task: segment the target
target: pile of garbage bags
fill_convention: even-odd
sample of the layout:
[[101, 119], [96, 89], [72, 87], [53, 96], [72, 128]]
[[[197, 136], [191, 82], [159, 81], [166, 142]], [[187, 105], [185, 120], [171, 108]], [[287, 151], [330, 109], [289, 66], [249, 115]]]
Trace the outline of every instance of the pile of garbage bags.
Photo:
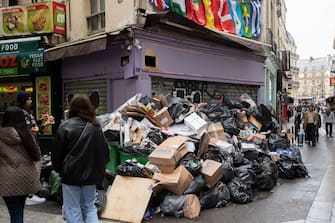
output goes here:
[[156, 213], [178, 217], [186, 217], [192, 219], [198, 219], [201, 210], [224, 207], [232, 203], [244, 204], [252, 201], [255, 191], [270, 191], [276, 186], [278, 178], [290, 179], [308, 176], [308, 171], [302, 161], [300, 150], [294, 143], [294, 139], [290, 133], [281, 130], [271, 108], [264, 105], [256, 105], [249, 95], [243, 94], [236, 100], [222, 97], [215, 105], [203, 104], [194, 104], [185, 99], [173, 96], [148, 97], [137, 94], [113, 112], [98, 116], [107, 140], [119, 142], [119, 152], [130, 154], [134, 157], [144, 157], [146, 162], [130, 159], [118, 165], [116, 175], [123, 177], [150, 178], [154, 181], [151, 197], [146, 206], [143, 218], [148, 219]]

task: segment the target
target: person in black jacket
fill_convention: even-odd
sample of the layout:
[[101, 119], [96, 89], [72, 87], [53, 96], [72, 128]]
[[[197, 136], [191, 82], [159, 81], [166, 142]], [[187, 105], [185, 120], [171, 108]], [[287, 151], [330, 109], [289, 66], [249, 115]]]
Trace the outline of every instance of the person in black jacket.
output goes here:
[[105, 168], [109, 158], [109, 148], [99, 123], [96, 117], [94, 109], [87, 96], [79, 94], [74, 96], [71, 102], [69, 110], [68, 119], [61, 124], [56, 132], [53, 144], [51, 158], [54, 169], [60, 174], [62, 183], [63, 203], [65, 217], [67, 222], [71, 223], [84, 222], [94, 222], [98, 223], [97, 209], [94, 204], [96, 189], [96, 185], [101, 185], [103, 181], [105, 172]]

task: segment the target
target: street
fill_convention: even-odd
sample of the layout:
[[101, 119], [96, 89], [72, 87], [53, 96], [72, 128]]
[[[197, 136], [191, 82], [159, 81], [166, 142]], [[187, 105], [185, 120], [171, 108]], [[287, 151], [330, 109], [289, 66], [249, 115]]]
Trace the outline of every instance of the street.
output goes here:
[[[289, 180], [279, 179], [276, 187], [270, 192], [256, 192], [254, 198], [251, 203], [241, 205], [231, 204], [226, 207], [201, 211], [200, 218], [196, 222], [219, 222], [233, 223], [237, 222], [242, 223], [269, 223], [278, 223], [295, 221], [298, 222], [309, 222], [304, 220], [312, 214], [310, 209], [312, 206], [328, 167], [332, 167], [335, 162], [335, 158], [334, 147], [335, 139], [326, 137], [324, 129], [320, 128], [320, 140], [315, 147], [304, 144], [301, 150], [303, 161], [309, 172], [311, 178], [300, 178]], [[46, 203], [34, 206], [26, 206], [25, 219], [25, 223], [48, 222], [64, 222], [61, 217], [61, 207], [56, 202], [48, 201]], [[185, 218], [179, 219], [172, 217], [153, 216], [155, 217], [147, 222], [158, 222], [195, 222]], [[9, 222], [8, 214], [2, 200], [0, 203], [0, 222]], [[321, 218], [323, 216], [314, 213], [314, 217]], [[310, 222], [332, 222], [330, 221], [311, 221]], [[110, 220], [104, 220], [100, 222], [114, 222]], [[333, 203], [334, 200], [332, 196], [329, 200]], [[331, 184], [328, 190], [332, 188]], [[327, 174], [335, 174], [331, 172]]]

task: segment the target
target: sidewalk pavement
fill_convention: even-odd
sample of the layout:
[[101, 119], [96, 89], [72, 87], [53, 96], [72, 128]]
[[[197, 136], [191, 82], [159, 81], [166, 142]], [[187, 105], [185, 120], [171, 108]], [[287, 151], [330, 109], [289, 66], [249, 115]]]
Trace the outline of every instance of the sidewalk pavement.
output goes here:
[[[64, 223], [67, 221], [64, 221], [62, 215], [60, 214], [61, 210], [58, 211], [60, 212], [54, 213], [48, 213], [37, 211], [36, 210], [40, 209], [37, 207], [42, 207], [40, 210], [44, 209], [42, 206], [49, 205], [48, 204], [43, 204], [45, 203], [34, 206], [25, 206], [24, 218], [24, 222], [27, 223]], [[7, 208], [4, 203], [3, 199], [1, 197], [0, 202], [0, 222], [3, 223], [9, 223], [10, 219]], [[100, 220], [99, 223], [116, 223], [119, 221], [105, 220]], [[52, 201], [46, 201], [49, 202], [54, 202]], [[61, 207], [58, 208], [61, 209]]]

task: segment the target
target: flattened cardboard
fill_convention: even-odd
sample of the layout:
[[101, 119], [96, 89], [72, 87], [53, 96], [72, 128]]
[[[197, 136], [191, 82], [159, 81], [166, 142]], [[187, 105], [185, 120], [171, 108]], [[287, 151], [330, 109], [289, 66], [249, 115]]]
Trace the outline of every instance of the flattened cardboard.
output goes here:
[[175, 169], [176, 165], [181, 158], [187, 153], [187, 150], [185, 146], [185, 143], [188, 139], [188, 137], [182, 136], [173, 136], [175, 137], [170, 137], [167, 139], [162, 143], [148, 156], [150, 163], [155, 164], [164, 173], [170, 173]]
[[205, 132], [201, 137], [199, 141], [199, 146], [197, 154], [197, 156], [199, 159], [208, 148], [208, 145], [210, 141], [210, 137], [209, 137], [208, 133]]
[[153, 120], [154, 118], [156, 124], [160, 127], [167, 127], [171, 125], [174, 121], [171, 117], [168, 111], [168, 107], [164, 107], [156, 113], [153, 117]]
[[215, 123], [209, 124], [208, 129], [208, 133], [210, 137], [210, 138], [214, 138], [214, 139], [223, 141], [227, 141], [226, 135], [225, 135], [223, 126], [222, 126], [221, 122], [217, 122]]
[[168, 174], [160, 173], [154, 173], [153, 180], [158, 180], [160, 185], [164, 188], [178, 195], [182, 195], [184, 192], [188, 187], [193, 179], [192, 175], [184, 166], [180, 165], [179, 167], [175, 169], [172, 173]]
[[138, 223], [142, 222], [147, 206], [151, 197], [152, 191], [152, 187], [156, 181], [148, 178], [129, 177], [117, 175], [113, 183], [109, 188], [107, 192], [106, 207], [101, 211], [100, 217], [115, 220], [126, 222], [131, 222]]
[[203, 175], [206, 182], [210, 188], [214, 187], [217, 182], [223, 177], [223, 165], [219, 162], [213, 160], [207, 159], [202, 164], [201, 172]]

